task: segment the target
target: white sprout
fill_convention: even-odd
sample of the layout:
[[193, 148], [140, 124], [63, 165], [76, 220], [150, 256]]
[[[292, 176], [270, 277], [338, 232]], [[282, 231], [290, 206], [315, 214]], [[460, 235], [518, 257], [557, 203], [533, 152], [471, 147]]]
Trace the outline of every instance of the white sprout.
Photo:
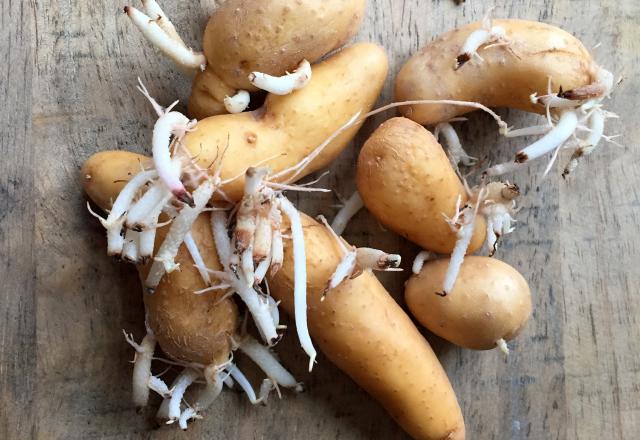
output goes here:
[[174, 261], [180, 246], [183, 243], [185, 235], [190, 232], [193, 223], [202, 211], [213, 194], [215, 187], [210, 180], [206, 180], [193, 192], [194, 207], [184, 206], [177, 217], [174, 220], [163, 242], [160, 247], [144, 284], [152, 291], [158, 285], [165, 272], [171, 273], [177, 266]]
[[205, 265], [203, 258], [195, 241], [190, 231], [184, 237], [184, 243], [190, 255], [193, 260], [198, 271], [202, 279], [207, 285], [211, 285], [211, 280], [207, 271], [202, 269]]
[[[272, 276], [276, 274], [282, 266], [284, 258], [284, 247], [283, 243], [282, 234], [278, 226], [274, 231], [271, 244], [271, 252], [270, 273]], [[279, 214], [278, 210], [273, 210], [275, 211]]]
[[140, 233], [132, 230], [127, 230], [125, 234], [124, 240], [125, 242], [123, 247], [122, 256], [124, 260], [134, 264], [138, 262], [139, 256], [140, 237]]
[[293, 246], [294, 272], [294, 305], [296, 329], [302, 348], [309, 357], [309, 371], [311, 371], [317, 354], [310, 337], [307, 322], [307, 288], [306, 257], [304, 239], [304, 235], [300, 215], [298, 211], [289, 200], [284, 197], [280, 197], [277, 202], [285, 215], [289, 218], [291, 230]]
[[247, 355], [266, 375], [266, 376], [277, 384], [287, 388], [294, 388], [297, 392], [302, 391], [302, 384], [296, 381], [294, 377], [280, 363], [271, 351], [253, 338], [248, 336], [239, 344], [239, 349]]
[[440, 133], [445, 138], [446, 143], [450, 159], [456, 169], [458, 164], [461, 163], [466, 166], [471, 166], [475, 164], [478, 159], [467, 154], [463, 148], [459, 138], [453, 126], [448, 122], [444, 122], [437, 124], [434, 130], [434, 136], [438, 141]]
[[270, 345], [274, 345], [280, 340], [281, 336], [277, 334], [276, 327], [273, 321], [268, 300], [264, 298], [252, 287], [253, 281], [249, 286], [242, 280], [232, 277], [230, 283], [232, 287], [246, 305], [249, 310], [262, 337]]
[[177, 32], [173, 24], [166, 15], [155, 0], [142, 0], [143, 6], [147, 15], [151, 18], [155, 20], [159, 27], [174, 40], [182, 45], [186, 46], [184, 42]]
[[231, 96], [225, 96], [223, 101], [225, 108], [229, 113], [233, 114], [242, 112], [249, 106], [251, 98], [249, 92], [243, 90], [239, 90], [235, 95]]
[[180, 179], [180, 170], [173, 166], [169, 147], [170, 143], [170, 139], [172, 135], [179, 139], [183, 137], [186, 131], [191, 130], [194, 124], [185, 116], [178, 112], [172, 111], [168, 111], [161, 116], [157, 120], [154, 127], [152, 141], [152, 152], [154, 164], [160, 178], [177, 199], [191, 206], [193, 205], [193, 201], [192, 196], [188, 193]]
[[334, 289], [354, 273], [357, 263], [357, 253], [355, 248], [344, 253], [343, 257], [338, 264], [329, 281], [325, 289], [324, 293]]
[[481, 58], [477, 52], [481, 46], [496, 42], [508, 43], [505, 29], [499, 26], [492, 26], [488, 14], [483, 21], [483, 25], [482, 28], [476, 30], [471, 33], [464, 42], [456, 59], [454, 69], [459, 69], [474, 56]]
[[172, 394], [169, 401], [168, 416], [168, 423], [172, 423], [179, 419], [181, 414], [180, 405], [184, 394], [186, 390], [194, 381], [200, 377], [200, 372], [190, 368], [185, 368], [174, 381], [172, 385]]
[[303, 60], [298, 66], [293, 73], [288, 73], [282, 76], [278, 77], [259, 72], [252, 72], [248, 78], [252, 85], [275, 95], [286, 95], [307, 85], [310, 80], [312, 75], [311, 66], [307, 60]]
[[156, 376], [151, 376], [148, 383], [148, 388], [154, 391], [164, 398], [169, 398], [172, 392], [163, 380]]
[[268, 258], [261, 261], [258, 264], [255, 269], [254, 274], [254, 282], [257, 284], [261, 283], [265, 277], [268, 271], [271, 264], [271, 260], [272, 259]]
[[508, 356], [510, 352], [510, 351], [506, 342], [503, 338], [501, 338], [496, 341], [496, 345], [505, 356]]
[[359, 210], [363, 208], [364, 204], [357, 190], [349, 198], [335, 216], [331, 226], [334, 232], [338, 235], [342, 235], [347, 225], [351, 219]]
[[211, 213], [210, 221], [215, 244], [219, 260], [223, 267], [228, 267], [230, 260], [232, 251], [231, 250], [231, 243], [228, 235], [227, 224], [227, 214], [223, 211], [215, 211]]
[[391, 271], [398, 268], [401, 262], [401, 256], [396, 254], [388, 254], [383, 251], [376, 249], [364, 247], [361, 247], [356, 249], [357, 264], [359, 268], [367, 270], [386, 271]]
[[133, 7], [127, 6], [123, 10], [147, 39], [164, 54], [180, 66], [189, 69], [204, 69], [206, 62], [206, 58], [202, 53], [196, 52], [188, 48], [182, 43], [177, 41], [160, 26], [157, 21], [152, 19], [145, 14]]
[[188, 426], [188, 421], [192, 419], [201, 419], [202, 417], [192, 408], [186, 408], [180, 415], [178, 422], [179, 426], [182, 430], [187, 430]]
[[122, 252], [124, 244], [124, 240], [122, 236], [122, 228], [125, 221], [125, 217], [131, 205], [134, 198], [140, 189], [148, 182], [158, 176], [154, 170], [142, 171], [136, 174], [123, 188], [118, 195], [106, 219], [103, 218], [92, 211], [89, 205], [87, 205], [90, 212], [97, 218], [98, 218], [107, 231], [107, 235], [108, 247], [107, 251], [109, 256], [118, 255]]
[[156, 341], [154, 334], [149, 330], [139, 346], [134, 340], [132, 335], [128, 334], [123, 330], [126, 340], [136, 351], [134, 365], [132, 385], [133, 391], [132, 399], [135, 406], [139, 408], [147, 405], [149, 397], [149, 384], [152, 376], [151, 371], [151, 363], [155, 349]]
[[412, 265], [412, 272], [415, 274], [419, 274], [423, 267], [425, 262], [430, 260], [434, 258], [435, 254], [427, 250], [423, 250], [417, 254]]
[[456, 232], [456, 241], [445, 276], [443, 283], [443, 291], [437, 294], [441, 296], [445, 296], [452, 292], [461, 266], [470, 243], [473, 236], [476, 215], [479, 205], [483, 199], [483, 192], [482, 189], [475, 206], [466, 205], [460, 209], [460, 197], [458, 200], [456, 215], [448, 221]]
[[230, 363], [226, 368], [235, 381], [242, 389], [246, 394], [252, 404], [256, 404], [260, 403], [265, 400], [270, 390], [265, 389], [261, 388], [260, 398], [256, 397], [255, 391], [249, 382], [244, 374], [239, 370], [235, 364]]
[[578, 165], [580, 158], [590, 155], [595, 149], [603, 136], [605, 121], [605, 113], [600, 110], [595, 110], [589, 118], [589, 134], [583, 142], [583, 144], [578, 147], [572, 155], [569, 162], [565, 167], [562, 176], [565, 177], [574, 171]]
[[212, 381], [207, 383], [194, 397], [194, 401], [193, 406], [197, 411], [202, 411], [210, 407], [213, 402], [218, 398], [222, 390], [224, 382], [223, 378], [221, 377], [222, 373], [218, 373], [216, 379]]
[[[278, 304], [279, 304], [275, 299], [270, 296], [267, 296], [267, 300], [269, 304], [269, 308], [274, 324], [278, 329], [279, 327], [280, 317], [279, 313]], [[268, 289], [268, 282], [267, 284], [266, 283]]]
[[[143, 230], [152, 228], [156, 222], [164, 206], [170, 199], [172, 195], [162, 181], [156, 180], [147, 190], [132, 206], [127, 214], [126, 223], [126, 227], [137, 230]], [[174, 167], [179, 167], [179, 162], [175, 162]]]
[[578, 123], [578, 118], [575, 110], [564, 110], [561, 114], [556, 126], [543, 137], [529, 146], [523, 149], [516, 154], [516, 162], [523, 163], [541, 156], [551, 151], [564, 143], [576, 130]]

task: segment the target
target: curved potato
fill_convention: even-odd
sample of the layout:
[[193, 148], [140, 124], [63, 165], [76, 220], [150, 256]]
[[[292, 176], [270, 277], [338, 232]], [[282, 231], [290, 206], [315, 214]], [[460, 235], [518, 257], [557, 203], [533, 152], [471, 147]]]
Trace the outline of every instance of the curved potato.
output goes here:
[[[201, 278], [186, 248], [183, 244], [174, 260], [180, 265], [180, 269], [164, 275], [154, 294], [144, 294], [148, 323], [164, 352], [172, 358], [190, 363], [211, 364], [217, 365], [227, 360], [231, 349], [229, 337], [236, 329], [238, 322], [238, 310], [232, 299], [222, 299], [224, 292], [195, 295], [194, 291], [207, 287]], [[140, 170], [140, 164], [150, 163], [150, 157], [124, 151], [100, 152], [89, 158], [82, 167], [81, 173], [84, 190], [91, 199], [104, 210], [109, 209], [111, 204], [127, 181]], [[206, 265], [214, 270], [220, 268], [209, 222], [209, 213], [203, 213], [196, 220], [191, 231]], [[169, 225], [158, 229], [156, 237], [156, 251], [168, 231]], [[150, 265], [138, 266], [141, 279], [145, 278]]]
[[[455, 245], [456, 236], [443, 216], [451, 217], [455, 212], [457, 198], [461, 197], [462, 204], [467, 203], [468, 197], [460, 180], [453, 169], [445, 152], [430, 132], [420, 125], [406, 118], [398, 117], [389, 120], [380, 125], [365, 143], [359, 154], [356, 179], [358, 190], [367, 209], [386, 227], [428, 250], [439, 253], [451, 253]], [[468, 253], [472, 253], [481, 247], [486, 237], [486, 224], [483, 216], [478, 216]]]
[[[244, 174], [247, 168], [263, 162], [275, 172], [285, 169], [298, 163], [359, 111], [365, 113], [374, 105], [386, 78], [388, 66], [386, 55], [381, 47], [370, 43], [359, 43], [345, 49], [314, 67], [314, 74], [309, 84], [304, 88], [284, 96], [269, 95], [263, 107], [257, 111], [228, 115], [213, 116], [198, 122], [197, 128], [185, 136], [183, 142], [203, 168], [207, 168], [218, 159], [224, 150], [222, 180]], [[300, 178], [326, 166], [343, 150], [362, 124], [357, 124], [343, 133], [327, 146], [321, 154], [300, 174]], [[242, 197], [244, 177], [242, 176], [222, 188], [232, 200], [238, 200]]]
[[493, 349], [500, 338], [507, 341], [517, 336], [524, 327], [531, 313], [532, 306], [530, 292], [527, 282], [517, 270], [502, 261], [492, 258], [480, 256], [468, 256], [463, 263], [453, 291], [444, 298], [434, 293], [440, 290], [449, 264], [448, 258], [427, 262], [420, 273], [411, 277], [405, 287], [405, 300], [413, 316], [430, 331], [459, 346], [480, 350]]
[[[478, 102], [490, 107], [508, 107], [536, 113], [544, 113], [544, 106], [531, 103], [530, 94], [544, 95], [548, 93], [548, 82], [550, 77], [552, 91], [568, 90], [594, 83], [599, 68], [587, 50], [579, 40], [562, 29], [541, 22], [511, 19], [493, 20], [493, 25], [503, 27], [510, 42], [508, 46], [495, 46], [479, 50], [484, 62], [472, 60], [456, 70], [455, 62], [464, 42], [471, 33], [483, 26], [479, 21], [443, 34], [412, 57], [401, 69], [395, 82], [395, 97], [397, 101], [416, 100], [457, 100]], [[423, 125], [436, 124], [475, 110], [470, 108], [445, 105], [414, 105], [400, 108], [403, 115]]]
[[256, 71], [278, 76], [294, 70], [300, 61], [306, 59], [312, 64], [326, 54], [344, 45], [357, 31], [364, 15], [367, 0], [272, 0], [267, 2], [255, 0], [230, 0], [221, 5], [210, 18], [203, 35], [203, 48], [210, 67], [228, 87], [247, 90], [257, 90], [248, 80], [249, 73]]
[[[433, 351], [406, 314], [391, 297], [372, 273], [367, 270], [356, 278], [345, 281], [328, 293], [325, 300], [321, 301], [325, 287], [341, 257], [341, 253], [335, 240], [326, 228], [303, 214], [302, 218], [307, 258], [308, 323], [312, 337], [329, 359], [374, 397], [407, 432], [417, 440], [465, 439], [464, 421], [453, 390], [445, 373]], [[293, 315], [293, 266], [291, 242], [286, 245], [284, 265], [276, 275], [269, 278], [271, 292], [288, 314]]]

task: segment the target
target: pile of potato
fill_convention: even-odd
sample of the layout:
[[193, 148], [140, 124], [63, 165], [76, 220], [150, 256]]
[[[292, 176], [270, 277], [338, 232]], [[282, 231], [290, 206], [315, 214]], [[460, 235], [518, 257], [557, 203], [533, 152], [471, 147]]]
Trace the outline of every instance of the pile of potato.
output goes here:
[[[417, 439], [464, 439], [463, 414], [444, 370], [420, 331], [372, 273], [400, 263], [371, 262], [364, 255], [393, 260], [389, 254], [352, 248], [323, 223], [291, 210], [282, 192], [309, 189], [294, 182], [329, 165], [351, 141], [373, 108], [387, 77], [387, 57], [382, 47], [368, 42], [342, 47], [358, 30], [367, 2], [331, 0], [228, 0], [211, 15], [202, 40], [202, 54], [187, 47], [155, 1], [143, 1], [144, 13], [129, 6], [124, 10], [152, 43], [188, 71], [196, 71], [188, 110], [193, 120], [158, 105], [142, 87], [159, 115], [153, 136], [153, 158], [124, 151], [105, 151], [88, 158], [82, 170], [83, 188], [91, 201], [110, 216], [101, 220], [109, 232], [110, 253], [136, 263], [144, 286], [147, 335], [139, 346], [129, 337], [137, 352], [133, 399], [138, 406], [146, 406], [150, 389], [166, 398], [157, 418], [185, 427], [188, 420], [198, 418], [231, 378], [246, 391], [252, 402], [266, 401], [270, 386], [298, 389], [298, 384], [269, 352], [282, 335], [277, 306], [295, 318], [299, 337], [313, 367], [315, 352], [308, 335], [330, 360], [370, 393], [409, 434]], [[608, 116], [600, 102], [611, 90], [610, 76], [594, 62], [582, 43], [563, 30], [541, 23], [516, 20], [488, 20], [459, 28], [439, 37], [407, 61], [395, 80], [396, 106], [403, 116], [389, 119], [377, 128], [361, 148], [355, 173], [360, 201], [381, 224], [423, 248], [406, 283], [405, 302], [413, 317], [430, 331], [459, 346], [480, 350], [498, 347], [508, 352], [507, 344], [524, 328], [533, 308], [529, 287], [517, 270], [493, 257], [500, 238], [510, 232], [519, 191], [516, 185], [491, 178], [505, 171], [517, 171], [532, 159], [565, 146], [568, 137], [586, 126], [590, 144], [579, 143], [572, 161], [591, 153], [603, 136], [598, 124]], [[515, 161], [477, 173], [477, 186], [469, 187], [460, 170], [483, 171], [462, 148], [448, 122], [477, 108], [492, 113], [504, 135], [514, 134], [488, 107], [507, 107], [548, 115], [547, 124], [522, 130], [542, 138], [520, 152]], [[151, 359], [157, 342], [165, 355], [186, 368], [170, 388], [151, 373]], [[243, 351], [263, 369], [267, 377], [257, 396], [231, 361], [234, 350]], [[159, 200], [149, 205], [150, 223], [135, 222], [129, 217], [152, 187]], [[273, 92], [251, 111], [237, 111], [236, 105], [262, 101], [257, 84]], [[207, 384], [190, 402], [182, 393], [199, 378]], [[247, 308], [259, 331], [255, 338], [240, 319]], [[133, 190], [126, 185], [143, 169], [149, 179]], [[448, 152], [424, 125], [433, 127], [447, 140]], [[244, 252], [264, 245], [266, 257]], [[143, 236], [152, 240], [148, 254], [141, 251]], [[181, 192], [164, 185], [174, 175]], [[126, 209], [121, 206], [124, 191], [131, 191]]]

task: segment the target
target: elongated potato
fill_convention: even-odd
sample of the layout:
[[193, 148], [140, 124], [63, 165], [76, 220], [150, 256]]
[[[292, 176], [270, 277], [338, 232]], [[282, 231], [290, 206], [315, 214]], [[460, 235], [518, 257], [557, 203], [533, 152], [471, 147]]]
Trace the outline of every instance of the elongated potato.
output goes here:
[[[367, 209], [386, 227], [428, 250], [439, 253], [451, 253], [456, 241], [456, 235], [445, 220], [444, 215], [451, 217], [455, 212], [457, 198], [461, 197], [462, 204], [466, 203], [468, 198], [461, 182], [450, 164], [445, 152], [430, 132], [420, 125], [408, 119], [399, 117], [384, 122], [367, 140], [360, 152], [357, 165], [357, 182], [358, 190]], [[474, 233], [468, 252], [472, 253], [483, 245], [486, 235], [485, 219], [479, 216], [476, 222]]]
[[[406, 315], [371, 272], [366, 271], [356, 279], [347, 280], [328, 293], [325, 301], [320, 301], [326, 285], [341, 257], [337, 244], [326, 228], [308, 217], [302, 217], [307, 258], [308, 320], [311, 335], [327, 357], [382, 404], [389, 413], [410, 435], [419, 440], [464, 439], [465, 430], [460, 408], [446, 374], [429, 345]], [[272, 294], [289, 314], [293, 315], [293, 265], [291, 243], [285, 248], [285, 258], [283, 268], [269, 279]]]
[[267, 2], [258, 0], [229, 0], [222, 4], [209, 19], [203, 38], [204, 52], [210, 67], [226, 85], [236, 89], [257, 90], [248, 80], [249, 73], [257, 71], [279, 76], [295, 69], [299, 62], [306, 58], [312, 64], [326, 54], [344, 45], [357, 31], [364, 14], [366, 0], [271, 0]]
[[413, 316], [430, 331], [459, 346], [482, 350], [494, 348], [498, 340], [510, 341], [523, 329], [531, 313], [532, 306], [530, 292], [527, 282], [517, 270], [505, 263], [496, 259], [482, 256], [468, 256], [463, 263], [453, 291], [445, 297], [435, 295], [441, 288], [449, 262], [448, 258], [427, 262], [420, 273], [411, 277], [406, 286], [405, 293], [405, 300]]
[[[572, 89], [594, 83], [599, 68], [581, 42], [566, 31], [550, 25], [533, 21], [507, 19], [493, 21], [493, 25], [502, 27], [510, 44], [479, 49], [478, 53], [485, 61], [471, 60], [456, 70], [456, 60], [466, 39], [472, 32], [481, 28], [482, 23], [476, 22], [443, 34], [412, 57], [403, 67], [396, 78], [395, 95], [397, 101], [428, 99], [449, 99], [479, 102], [491, 107], [509, 107], [542, 114], [545, 106], [532, 104], [530, 94], [547, 95], [549, 77], [553, 92]], [[434, 124], [445, 121], [473, 110], [469, 108], [444, 105], [415, 105], [401, 108], [402, 114], [421, 124]]]
[[[217, 365], [227, 360], [231, 350], [229, 337], [236, 329], [238, 322], [238, 313], [234, 300], [221, 298], [224, 292], [197, 295], [192, 292], [206, 287], [183, 243], [174, 261], [180, 265], [180, 269], [165, 275], [153, 294], [144, 293], [144, 301], [147, 312], [147, 321], [164, 352], [174, 359], [206, 365]], [[150, 163], [150, 159], [144, 156], [124, 151], [114, 151], [95, 154], [83, 165], [81, 173], [84, 190], [91, 199], [104, 210], [110, 209], [111, 204], [127, 181], [140, 170], [140, 164]], [[203, 213], [196, 219], [191, 231], [207, 267], [220, 269], [209, 222], [209, 213]], [[168, 231], [169, 225], [158, 229], [156, 237], [156, 250]], [[138, 266], [142, 280], [146, 277], [149, 265]]]
[[[222, 179], [229, 178], [243, 174], [248, 167], [267, 160], [266, 165], [276, 172], [295, 165], [318, 146], [359, 111], [366, 112], [373, 106], [380, 92], [387, 74], [387, 58], [382, 48], [372, 43], [359, 43], [345, 49], [315, 67], [313, 77], [309, 84], [302, 89], [285, 96], [270, 95], [260, 110], [231, 115], [218, 115], [199, 121], [196, 130], [187, 134], [183, 141], [202, 167], [207, 168], [226, 150], [223, 160]], [[300, 178], [326, 166], [343, 150], [359, 128], [359, 124], [347, 130], [332, 142], [300, 175]], [[244, 179], [242, 176], [222, 188], [234, 200], [241, 199]]]

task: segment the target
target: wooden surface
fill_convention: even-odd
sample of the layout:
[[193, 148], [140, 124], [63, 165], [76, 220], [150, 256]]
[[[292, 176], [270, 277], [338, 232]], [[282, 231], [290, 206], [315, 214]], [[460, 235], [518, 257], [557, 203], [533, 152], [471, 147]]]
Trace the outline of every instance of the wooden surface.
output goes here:
[[[309, 387], [306, 394], [270, 400], [268, 407], [253, 407], [241, 396], [229, 390], [186, 435], [172, 427], [154, 430], [150, 414], [137, 415], [130, 404], [131, 350], [122, 339], [122, 327], [141, 337], [143, 314], [138, 283], [133, 268], [107, 259], [102, 229], [86, 212], [78, 180], [79, 165], [93, 152], [113, 148], [148, 151], [153, 115], [144, 99], [133, 87], [139, 75], [161, 103], [187, 99], [190, 81], [154, 52], [122, 15], [119, 1], [3, 0], [0, 33], [2, 97], [0, 135], [0, 439], [181, 438], [238, 439], [404, 439], [405, 435], [379, 406], [321, 355], [313, 375], [304, 373], [306, 361], [291, 330], [278, 349], [283, 361]], [[598, 61], [625, 79], [608, 106], [623, 118], [609, 125], [609, 131], [623, 134], [624, 148], [604, 145], [566, 183], [559, 178], [563, 159], [548, 178], [541, 182], [542, 163], [515, 179], [528, 194], [517, 227], [497, 256], [521, 270], [533, 289], [535, 314], [506, 362], [498, 351], [474, 352], [453, 347], [430, 336], [451, 379], [464, 411], [469, 439], [636, 439], [640, 431], [639, 267], [640, 177], [638, 90], [636, 79], [640, 73], [640, 3], [635, 0], [497, 0], [495, 16], [540, 20], [564, 27], [593, 48]], [[486, 2], [471, 0], [460, 6], [449, 0], [370, 0], [366, 21], [357, 39], [377, 41], [387, 47], [394, 76], [404, 60], [438, 33], [482, 17], [487, 8]], [[500, 139], [488, 118], [474, 114], [461, 132], [472, 154], [510, 158], [517, 144]], [[408, 263], [415, 252], [414, 246], [383, 230], [363, 211], [344, 235], [354, 243], [401, 251]], [[199, 36], [215, 1], [169, 2], [162, 3], [187, 41], [199, 48]], [[358, 147], [384, 116], [367, 123], [353, 146], [333, 165], [329, 183], [339, 194], [348, 195], [354, 189], [353, 169]], [[336, 195], [315, 195], [299, 199], [303, 211], [333, 215]], [[384, 276], [385, 284], [399, 299], [405, 274]], [[503, 111], [515, 126], [534, 117]], [[380, 102], [391, 100], [391, 76]]]

